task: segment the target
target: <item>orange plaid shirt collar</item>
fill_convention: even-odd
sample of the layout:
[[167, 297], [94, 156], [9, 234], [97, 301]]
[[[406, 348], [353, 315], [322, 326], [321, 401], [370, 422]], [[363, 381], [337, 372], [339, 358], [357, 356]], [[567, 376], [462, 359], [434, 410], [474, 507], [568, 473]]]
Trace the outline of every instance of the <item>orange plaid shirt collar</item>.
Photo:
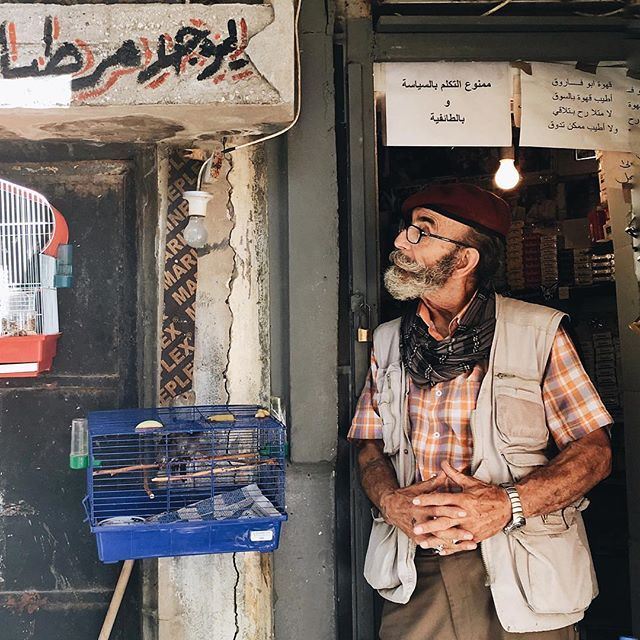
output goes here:
[[[434, 339], [441, 341], [447, 337], [440, 334], [437, 329], [427, 305], [421, 300], [418, 306], [417, 313], [426, 325], [429, 333]], [[448, 328], [448, 335], [453, 335], [466, 311], [477, 294], [476, 291], [460, 312], [455, 315], [450, 322]]]

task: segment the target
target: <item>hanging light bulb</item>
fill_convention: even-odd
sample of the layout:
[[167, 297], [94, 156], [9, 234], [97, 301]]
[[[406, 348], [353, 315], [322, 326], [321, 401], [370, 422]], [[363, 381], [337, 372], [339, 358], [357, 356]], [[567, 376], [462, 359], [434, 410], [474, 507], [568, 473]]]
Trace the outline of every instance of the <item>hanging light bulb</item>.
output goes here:
[[202, 191], [187, 191], [182, 194], [189, 206], [189, 219], [188, 223], [183, 231], [183, 236], [186, 243], [195, 248], [201, 248], [206, 245], [208, 238], [208, 234], [205, 225], [205, 218], [208, 202], [213, 198], [210, 193]]
[[200, 248], [204, 247], [208, 239], [208, 234], [204, 224], [204, 217], [200, 216], [190, 215], [188, 223], [183, 232], [183, 236], [186, 243], [192, 247], [196, 248]]
[[515, 166], [515, 153], [513, 147], [508, 148], [502, 148], [501, 154], [500, 165], [494, 177], [494, 181], [497, 187], [503, 190], [510, 190], [516, 187], [520, 181], [521, 177], [520, 174]]

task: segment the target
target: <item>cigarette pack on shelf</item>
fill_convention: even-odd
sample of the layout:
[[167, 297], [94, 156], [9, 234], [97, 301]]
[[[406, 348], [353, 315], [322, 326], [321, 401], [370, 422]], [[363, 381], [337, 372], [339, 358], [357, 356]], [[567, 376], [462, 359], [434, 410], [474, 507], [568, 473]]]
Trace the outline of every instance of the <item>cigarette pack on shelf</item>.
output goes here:
[[615, 281], [615, 259], [613, 253], [601, 254], [599, 255], [594, 253], [591, 257], [593, 283], [610, 282]]
[[613, 333], [605, 328], [599, 328], [593, 335], [594, 356], [595, 364], [595, 378], [594, 382], [599, 393], [606, 407], [611, 411], [619, 408], [620, 404], [620, 395], [618, 379], [617, 362], [617, 355], [615, 349]]
[[574, 257], [573, 264], [574, 276], [575, 284], [579, 286], [587, 286], [593, 284], [593, 273], [591, 263], [591, 254], [590, 250], [578, 249], [574, 249], [573, 252]]
[[552, 286], [558, 282], [558, 242], [557, 235], [545, 234], [541, 236], [540, 243], [541, 279], [542, 285], [547, 287]]
[[88, 414], [89, 463], [87, 470], [87, 494], [84, 503], [91, 529], [96, 537], [99, 557], [104, 562], [141, 558], [250, 551], [270, 552], [278, 546], [281, 524], [288, 517], [284, 508], [286, 431], [284, 425], [267, 411], [256, 406], [230, 405], [141, 409], [95, 412]]
[[574, 285], [574, 268], [573, 249], [559, 249], [558, 254], [558, 277], [560, 285]]

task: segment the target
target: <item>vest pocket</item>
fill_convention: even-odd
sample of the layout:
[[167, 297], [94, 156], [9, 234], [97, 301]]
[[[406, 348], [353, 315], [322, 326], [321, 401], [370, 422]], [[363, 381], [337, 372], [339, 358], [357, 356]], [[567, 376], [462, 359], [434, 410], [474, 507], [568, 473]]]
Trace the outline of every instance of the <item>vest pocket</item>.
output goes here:
[[400, 532], [393, 526], [380, 519], [375, 517], [372, 527], [364, 567], [364, 577], [372, 588], [380, 590], [397, 588], [401, 583], [398, 570], [398, 536]]
[[382, 423], [384, 451], [387, 455], [394, 455], [399, 450], [402, 425], [396, 423], [396, 416], [402, 416], [402, 374], [400, 365], [394, 363], [387, 368], [378, 370], [376, 384], [378, 391], [377, 398], [378, 410]]
[[579, 521], [581, 517], [574, 506], [550, 514], [529, 519], [525, 527], [512, 533], [509, 537], [513, 550], [514, 567], [526, 602], [532, 611], [542, 614], [564, 614], [580, 612], [586, 609], [595, 595], [596, 590], [591, 569], [591, 558], [589, 550], [580, 534]]
[[549, 436], [540, 386], [535, 382], [530, 388], [518, 386], [496, 385], [494, 392], [495, 396], [495, 421], [504, 442], [508, 443], [505, 448], [505, 455], [507, 450], [520, 451], [537, 451], [542, 450], [546, 447]]

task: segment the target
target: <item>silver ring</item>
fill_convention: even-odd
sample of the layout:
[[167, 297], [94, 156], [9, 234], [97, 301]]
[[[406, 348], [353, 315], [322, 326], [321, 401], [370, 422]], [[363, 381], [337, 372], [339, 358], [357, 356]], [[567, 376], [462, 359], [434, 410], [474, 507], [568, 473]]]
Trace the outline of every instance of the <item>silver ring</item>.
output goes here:
[[445, 544], [440, 544], [434, 548], [437, 554], [440, 555], [441, 555], [444, 549]]

